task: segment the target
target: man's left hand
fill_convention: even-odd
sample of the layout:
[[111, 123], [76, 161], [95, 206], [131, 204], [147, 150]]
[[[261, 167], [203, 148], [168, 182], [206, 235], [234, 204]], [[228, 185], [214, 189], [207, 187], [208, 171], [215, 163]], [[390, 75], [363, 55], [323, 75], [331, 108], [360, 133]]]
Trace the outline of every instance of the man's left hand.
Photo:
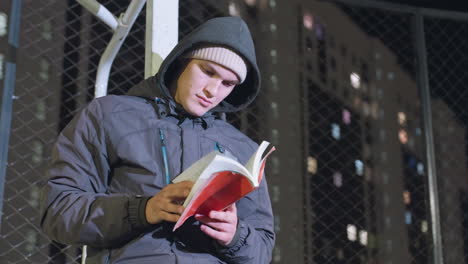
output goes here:
[[222, 211], [210, 211], [207, 216], [198, 214], [194, 217], [199, 221], [203, 223], [200, 228], [206, 234], [214, 239], [220, 244], [224, 246], [228, 245], [232, 240], [236, 232], [238, 219], [237, 215], [237, 211], [236, 207], [234, 203]]

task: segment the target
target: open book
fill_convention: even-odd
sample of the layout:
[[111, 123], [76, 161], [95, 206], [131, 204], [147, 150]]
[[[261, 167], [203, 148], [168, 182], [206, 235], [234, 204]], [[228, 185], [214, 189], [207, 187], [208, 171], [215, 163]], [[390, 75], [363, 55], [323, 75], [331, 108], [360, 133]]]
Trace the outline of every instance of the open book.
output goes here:
[[183, 204], [185, 208], [181, 216], [175, 225], [173, 231], [179, 227], [191, 216], [195, 214], [203, 214], [207, 215], [211, 210], [222, 210], [238, 200], [258, 187], [261, 181], [265, 166], [266, 158], [275, 150], [274, 146], [262, 159], [262, 156], [270, 143], [263, 141], [255, 152], [244, 166], [237, 161], [217, 151], [211, 152], [193, 164], [173, 180], [174, 183], [189, 180], [195, 182], [194, 186]]

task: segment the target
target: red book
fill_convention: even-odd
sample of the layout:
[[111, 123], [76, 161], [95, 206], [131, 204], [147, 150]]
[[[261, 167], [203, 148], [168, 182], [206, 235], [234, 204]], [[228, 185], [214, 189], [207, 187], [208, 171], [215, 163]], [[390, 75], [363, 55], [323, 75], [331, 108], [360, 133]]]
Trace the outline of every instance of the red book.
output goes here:
[[256, 151], [245, 165], [240, 164], [239, 162], [217, 151], [213, 151], [196, 162], [172, 181], [175, 183], [187, 180], [196, 182], [184, 203], [185, 210], [175, 225], [173, 231], [179, 227], [191, 216], [195, 214], [202, 214], [206, 215], [212, 210], [222, 210], [243, 197], [258, 187], [261, 181], [265, 166], [266, 159], [275, 149], [273, 146], [263, 158], [261, 158], [270, 143], [263, 141]]

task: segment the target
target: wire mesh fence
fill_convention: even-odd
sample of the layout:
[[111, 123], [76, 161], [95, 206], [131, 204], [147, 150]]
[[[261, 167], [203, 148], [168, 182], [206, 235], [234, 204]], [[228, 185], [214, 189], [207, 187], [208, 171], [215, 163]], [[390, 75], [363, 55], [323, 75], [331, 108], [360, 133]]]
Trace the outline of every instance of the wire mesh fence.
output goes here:
[[[303, 212], [289, 212], [285, 209], [292, 198], [279, 195], [288, 191], [288, 162], [273, 161], [269, 169], [270, 193], [273, 203], [278, 238], [272, 263], [288, 263], [291, 253], [286, 252], [293, 244], [304, 263], [433, 263], [433, 216], [430, 209], [429, 169], [432, 164], [436, 169], [444, 259], [445, 263], [468, 263], [468, 201], [467, 154], [468, 92], [466, 88], [468, 61], [468, 21], [424, 15], [427, 66], [432, 108], [431, 116], [435, 153], [435, 165], [428, 158], [428, 129], [424, 121], [422, 70], [424, 65], [418, 55], [417, 30], [414, 11], [391, 11], [387, 9], [318, 1], [292, 1], [295, 14], [286, 17], [286, 10], [279, 1], [253, 1], [179, 0], [179, 38], [207, 19], [218, 16], [240, 15], [247, 21], [253, 33], [263, 77], [263, 90], [252, 106], [241, 113], [228, 115], [228, 120], [256, 141], [266, 139], [275, 143], [279, 151], [291, 142], [288, 134], [300, 134], [303, 153], [290, 158], [301, 160], [303, 175], [297, 175], [302, 181], [302, 191], [294, 194], [303, 198]], [[49, 158], [51, 147], [61, 129], [93, 98], [95, 78], [99, 61], [112, 34], [108, 27], [74, 1], [22, 0], [20, 42], [16, 56], [17, 66], [0, 232], [0, 263], [79, 263], [81, 256], [81, 248], [52, 242], [41, 233], [39, 226], [39, 194]], [[114, 63], [109, 80], [109, 94], [122, 94], [144, 78], [145, 30], [146, 14], [143, 8]], [[304, 224], [295, 228], [304, 234], [302, 241], [292, 242], [285, 224], [290, 214], [299, 214]], [[286, 109], [286, 119], [297, 119], [301, 126], [298, 132], [269, 121], [278, 116], [277, 109]], [[130, 1], [126, 0], [98, 1], [116, 15], [125, 11]], [[295, 31], [287, 47], [280, 47], [285, 42], [275, 41], [274, 33]], [[281, 98], [292, 92], [300, 93], [302, 99], [289, 106]], [[8, 18], [10, 5], [1, 5], [0, 16]], [[282, 71], [290, 80], [278, 79], [273, 70]], [[268, 99], [274, 91], [281, 95], [272, 102]], [[287, 86], [294, 79], [298, 80], [298, 87]], [[0, 40], [6, 42], [6, 35], [1, 35]], [[278, 83], [287, 85], [277, 89]]]
[[412, 15], [356, 6], [323, 4], [315, 6], [303, 6], [304, 22], [302, 38], [302, 82], [307, 100], [308, 126], [307, 143], [309, 147], [308, 166], [308, 184], [310, 188], [311, 232], [313, 250], [312, 259], [314, 263], [378, 263], [388, 261], [399, 263], [428, 263], [428, 249], [430, 245], [430, 236], [427, 231], [421, 231], [420, 225], [428, 225], [426, 179], [417, 173], [416, 167], [425, 165], [425, 154], [422, 117], [417, 80], [416, 52], [413, 42]]

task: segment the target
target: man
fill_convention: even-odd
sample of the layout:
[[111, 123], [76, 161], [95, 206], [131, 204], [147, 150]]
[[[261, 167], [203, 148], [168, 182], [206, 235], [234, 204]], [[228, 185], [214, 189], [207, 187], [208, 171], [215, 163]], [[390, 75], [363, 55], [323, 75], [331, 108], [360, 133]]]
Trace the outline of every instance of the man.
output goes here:
[[220, 113], [238, 111], [251, 103], [259, 92], [260, 80], [252, 38], [246, 25], [238, 16], [210, 19], [182, 40], [163, 62], [157, 75], [142, 82], [123, 96], [106, 96], [92, 101], [61, 133], [53, 150], [49, 177], [42, 194], [42, 228], [51, 239], [67, 244], [88, 245], [88, 263], [269, 263], [274, 242], [273, 221], [270, 201], [265, 179], [260, 187], [223, 211], [212, 211], [207, 215], [195, 215], [173, 233], [172, 228], [183, 210], [180, 202], [186, 198], [193, 184], [189, 182], [169, 183], [172, 179], [199, 159], [215, 149], [234, 156], [243, 164], [258, 147], [254, 142], [219, 117]]

